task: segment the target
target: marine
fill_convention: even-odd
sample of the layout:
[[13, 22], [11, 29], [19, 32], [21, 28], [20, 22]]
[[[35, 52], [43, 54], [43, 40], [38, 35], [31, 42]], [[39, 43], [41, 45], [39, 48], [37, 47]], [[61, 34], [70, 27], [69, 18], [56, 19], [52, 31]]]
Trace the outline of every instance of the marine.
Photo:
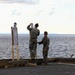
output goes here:
[[31, 59], [35, 59], [37, 56], [36, 55], [37, 43], [37, 39], [40, 34], [40, 30], [36, 28], [40, 27], [39, 26], [38, 22], [37, 24], [36, 22], [34, 29], [33, 27], [33, 23], [31, 23], [31, 24], [27, 26], [28, 31], [29, 29], [30, 35], [29, 45], [30, 55]]
[[46, 30], [44, 33], [44, 36], [41, 41], [38, 42], [39, 46], [41, 44], [43, 44], [43, 48], [42, 52], [43, 56], [43, 63], [46, 64], [47, 64], [48, 52], [49, 48], [50, 40], [48, 36], [48, 32]]

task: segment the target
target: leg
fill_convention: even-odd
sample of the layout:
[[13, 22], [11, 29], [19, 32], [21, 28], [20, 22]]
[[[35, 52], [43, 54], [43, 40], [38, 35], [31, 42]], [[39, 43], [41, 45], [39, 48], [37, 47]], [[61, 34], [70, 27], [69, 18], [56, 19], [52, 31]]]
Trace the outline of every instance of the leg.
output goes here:
[[43, 47], [43, 58], [45, 59], [43, 59], [45, 64], [47, 64], [47, 60], [48, 52], [49, 47], [45, 49]]
[[37, 49], [36, 51], [37, 47], [37, 41], [35, 39], [34, 46], [34, 50], [33, 48], [34, 52], [34, 58], [37, 58], [37, 51], [36, 53]]
[[30, 51], [30, 55], [32, 59], [35, 59], [36, 55], [36, 53], [37, 41], [36, 39], [31, 39], [30, 42], [30, 47], [29, 45]]
[[29, 45], [30, 53], [30, 58], [33, 59], [34, 51], [33, 49], [34, 45], [33, 47], [33, 42], [31, 40]]

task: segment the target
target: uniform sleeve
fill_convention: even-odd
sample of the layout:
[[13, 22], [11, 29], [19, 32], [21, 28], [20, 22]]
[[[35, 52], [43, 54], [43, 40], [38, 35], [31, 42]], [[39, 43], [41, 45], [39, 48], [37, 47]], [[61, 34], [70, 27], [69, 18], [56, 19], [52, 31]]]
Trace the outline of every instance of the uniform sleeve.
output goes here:
[[50, 41], [49, 37], [47, 41], [47, 46], [49, 46], [50, 42]]
[[28, 25], [27, 28], [30, 32], [32, 28], [31, 29], [30, 25]]
[[37, 43], [42, 44], [43, 44], [43, 38], [40, 42]]

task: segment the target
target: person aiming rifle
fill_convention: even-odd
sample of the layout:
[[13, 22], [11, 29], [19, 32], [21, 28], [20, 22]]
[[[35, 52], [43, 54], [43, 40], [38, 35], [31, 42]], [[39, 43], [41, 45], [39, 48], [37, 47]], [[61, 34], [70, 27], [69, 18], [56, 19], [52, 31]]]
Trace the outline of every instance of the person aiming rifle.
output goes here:
[[29, 29], [30, 35], [29, 45], [30, 55], [31, 59], [35, 59], [37, 56], [36, 55], [37, 43], [37, 37], [39, 36], [40, 32], [40, 30], [36, 28], [40, 27], [39, 26], [39, 25], [40, 24], [36, 23], [33, 29], [33, 23], [30, 23], [27, 27], [28, 31]]

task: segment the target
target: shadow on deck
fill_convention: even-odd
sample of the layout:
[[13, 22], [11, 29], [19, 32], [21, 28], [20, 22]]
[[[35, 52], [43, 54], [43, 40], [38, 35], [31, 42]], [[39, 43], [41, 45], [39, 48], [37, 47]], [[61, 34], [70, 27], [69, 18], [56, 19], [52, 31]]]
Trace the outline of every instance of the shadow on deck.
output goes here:
[[[9, 67], [13, 67], [26, 66], [32, 66], [41, 65], [43, 63], [43, 59], [33, 59], [35, 60], [28, 59], [24, 59], [16, 60], [16, 58], [13, 62], [12, 59], [4, 59], [0, 60], [0, 68], [6, 67], [5, 68]], [[60, 63], [58, 62], [63, 63], [68, 63], [75, 64], [75, 58], [48, 58], [48, 63]]]

